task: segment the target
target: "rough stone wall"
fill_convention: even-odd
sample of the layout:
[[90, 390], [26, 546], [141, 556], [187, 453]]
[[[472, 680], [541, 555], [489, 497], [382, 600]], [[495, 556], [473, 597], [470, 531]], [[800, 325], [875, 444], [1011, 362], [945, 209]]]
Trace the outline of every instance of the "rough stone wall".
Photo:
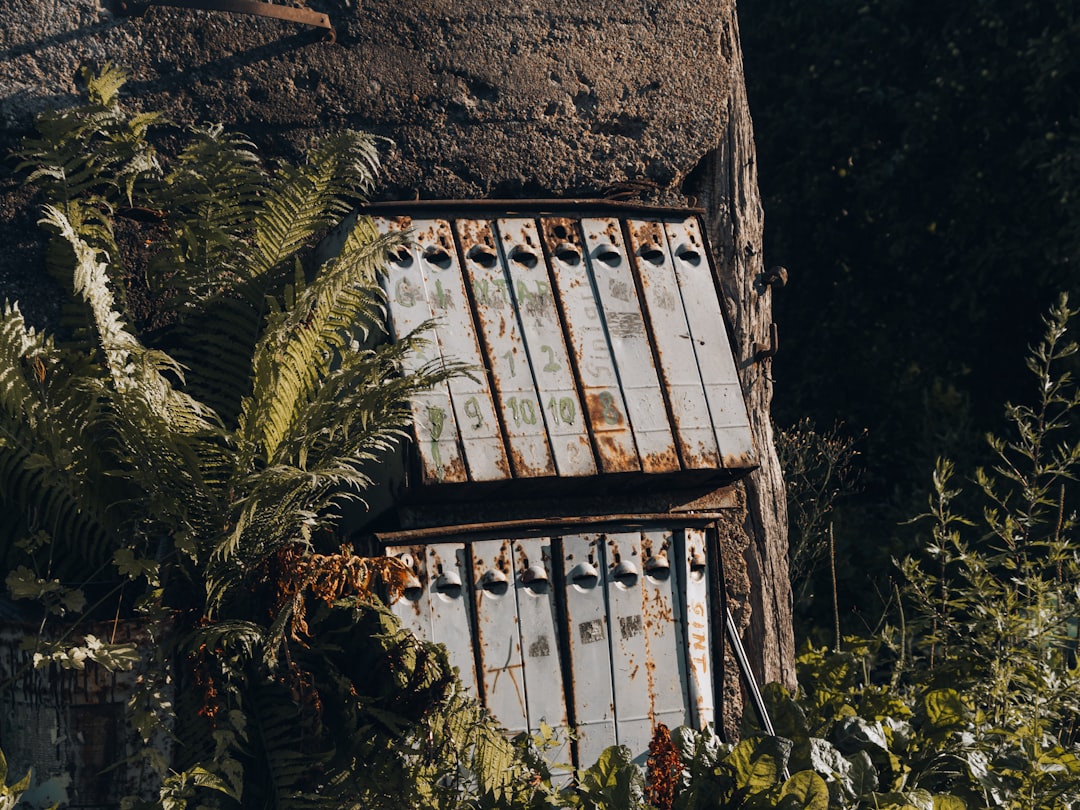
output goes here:
[[211, 120], [236, 125], [277, 149], [303, 146], [321, 132], [342, 127], [365, 129], [391, 138], [383, 193], [389, 198], [554, 195], [588, 191], [626, 180], [644, 180], [674, 188], [725, 130], [729, 72], [718, 47], [730, 7], [729, 0], [675, 0], [577, 3], [566, 0], [520, 0], [510, 3], [481, 0], [312, 0], [310, 6], [328, 13], [337, 31], [336, 45], [323, 41], [319, 30], [268, 18], [152, 6], [139, 19], [117, 16], [99, 0], [8, 0], [0, 25], [0, 57], [6, 65], [0, 83], [0, 123], [7, 133], [27, 128], [34, 112], [73, 100], [77, 66], [112, 59], [134, 75], [127, 91], [146, 107], [166, 110], [176, 121]]
[[[321, 31], [266, 18], [151, 6], [143, 17], [123, 17], [105, 0], [6, 0], [0, 24], [0, 150], [7, 151], [29, 130], [35, 112], [75, 101], [77, 66], [112, 60], [132, 73], [126, 91], [133, 105], [165, 111], [175, 122], [219, 121], [249, 134], [267, 154], [294, 155], [325, 132], [348, 126], [388, 137], [379, 197], [390, 199], [597, 195], [617, 184], [638, 183], [653, 201], [680, 205], [685, 184], [707, 209], [721, 265], [739, 264], [725, 283], [727, 305], [735, 321], [736, 349], [765, 466], [749, 485], [746, 518], [726, 533], [725, 568], [736, 613], [760, 638], [749, 638], [761, 677], [791, 682], [790, 623], [784, 628], [787, 590], [782, 488], [767, 423], [771, 388], [754, 348], [771, 320], [769, 298], [752, 290], [760, 262], [761, 223], [733, 0], [596, 0], [587, 4], [562, 0], [310, 0], [309, 7], [329, 14], [338, 34], [336, 43], [325, 42]], [[37, 321], [48, 321], [55, 299], [41, 279], [40, 243], [33, 225], [36, 216], [28, 195], [6, 171], [0, 179], [0, 297], [18, 298]]]

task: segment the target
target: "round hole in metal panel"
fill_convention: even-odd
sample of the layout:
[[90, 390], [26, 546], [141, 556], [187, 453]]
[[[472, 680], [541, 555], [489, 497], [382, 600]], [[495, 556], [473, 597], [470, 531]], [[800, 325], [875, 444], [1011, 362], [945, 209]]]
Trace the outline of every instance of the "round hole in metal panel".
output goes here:
[[539, 261], [536, 253], [523, 246], [516, 246], [511, 251], [509, 256], [512, 261], [529, 269], [535, 268]]
[[440, 575], [434, 583], [434, 587], [439, 596], [446, 600], [456, 599], [460, 597], [462, 589], [462, 584], [460, 576], [454, 571], [447, 571]]
[[481, 577], [479, 583], [479, 587], [488, 594], [494, 596], [502, 596], [507, 592], [509, 585], [507, 576], [501, 571], [497, 569], [488, 569]]
[[417, 567], [415, 559], [411, 553], [404, 553], [396, 556], [408, 570], [403, 579], [402, 584], [402, 595], [406, 600], [414, 602], [418, 601], [423, 594], [423, 590], [422, 585], [417, 575]]
[[557, 260], [568, 266], [577, 266], [581, 261], [581, 253], [576, 247], [569, 243], [562, 243], [555, 248], [554, 255]]
[[676, 256], [685, 263], [695, 267], [701, 264], [702, 258], [701, 253], [693, 247], [687, 246], [681, 246], [676, 252]]
[[571, 570], [569, 577], [572, 586], [581, 591], [595, 588], [599, 581], [599, 573], [595, 566], [590, 563], [580, 563]]
[[619, 586], [625, 589], [632, 587], [638, 582], [639, 574], [637, 567], [632, 562], [624, 560], [612, 567], [611, 576]]
[[649, 557], [644, 564], [645, 575], [652, 581], [666, 581], [670, 576], [671, 571], [669, 562], [665, 554], [662, 554], [657, 556]]
[[653, 265], [658, 266], [663, 264], [665, 254], [661, 249], [654, 245], [644, 245], [638, 251], [638, 255], [643, 259]]
[[441, 269], [447, 269], [452, 265], [452, 260], [449, 253], [444, 249], [440, 247], [431, 247], [426, 250], [424, 254], [425, 261], [432, 265], [439, 267]]
[[699, 549], [692, 549], [689, 562], [690, 575], [695, 581], [699, 581], [704, 578], [706, 567], [706, 558], [704, 552]]
[[475, 245], [467, 252], [467, 257], [474, 262], [485, 268], [493, 268], [498, 262], [498, 258], [494, 251], [483, 245]]
[[593, 258], [597, 261], [609, 267], [618, 267], [622, 260], [622, 257], [618, 250], [610, 245], [601, 245], [593, 251]]
[[412, 251], [405, 247], [400, 247], [397, 251], [391, 254], [391, 261], [397, 266], [401, 268], [409, 268], [414, 262]]
[[536, 594], [540, 594], [547, 593], [549, 589], [549, 579], [546, 570], [542, 565], [534, 564], [524, 569], [520, 575], [520, 581], [527, 591]]

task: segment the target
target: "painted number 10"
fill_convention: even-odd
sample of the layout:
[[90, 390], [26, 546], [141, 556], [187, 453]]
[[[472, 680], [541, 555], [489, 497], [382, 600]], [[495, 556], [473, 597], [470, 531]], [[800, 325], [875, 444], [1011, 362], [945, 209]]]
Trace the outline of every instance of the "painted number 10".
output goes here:
[[551, 415], [554, 424], [573, 424], [576, 416], [576, 406], [574, 400], [569, 397], [562, 397], [557, 399], [553, 396], [549, 400], [547, 404], [547, 408]]
[[538, 416], [535, 404], [532, 399], [520, 399], [512, 397], [507, 400], [507, 404], [510, 409], [514, 423], [519, 425], [523, 423], [530, 425], [536, 424]]

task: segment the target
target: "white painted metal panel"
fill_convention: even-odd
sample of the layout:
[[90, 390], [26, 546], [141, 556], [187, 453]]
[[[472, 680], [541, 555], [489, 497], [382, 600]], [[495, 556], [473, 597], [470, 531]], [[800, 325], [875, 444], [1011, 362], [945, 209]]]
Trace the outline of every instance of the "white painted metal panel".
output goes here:
[[431, 614], [431, 640], [447, 645], [451, 665], [458, 668], [461, 680], [474, 694], [478, 694], [471, 633], [470, 608], [468, 593], [468, 580], [470, 573], [465, 545], [460, 543], [440, 543], [426, 546], [427, 591], [429, 595]]
[[720, 460], [690, 332], [678, 287], [662, 224], [654, 221], [628, 220], [629, 245], [641, 285], [656, 350], [684, 466], [690, 469], [715, 468], [720, 466]]
[[431, 313], [436, 319], [436, 334], [442, 355], [446, 360], [461, 362], [474, 368], [470, 376], [460, 375], [449, 380], [448, 384], [469, 478], [474, 481], [502, 480], [510, 477], [510, 471], [466, 292], [450, 223], [443, 220], [417, 220], [414, 224], [421, 269]]
[[496, 224], [509, 277], [511, 293], [515, 303], [548, 435], [558, 474], [565, 477], [594, 475], [597, 471], [565, 343], [536, 223], [534, 219], [499, 219]]
[[640, 464], [631, 428], [625, 416], [627, 412], [599, 307], [587, 267], [578, 221], [570, 218], [550, 218], [541, 220], [542, 237], [545, 242], [556, 289], [563, 309], [565, 327], [585, 402], [585, 408], [603, 472], [623, 472], [640, 470]]
[[[459, 448], [456, 422], [447, 383], [440, 383], [429, 390], [416, 393], [411, 399], [414, 431], [424, 482], [461, 482], [468, 479]], [[432, 313], [426, 297], [420, 265], [420, 250], [415, 246], [402, 248], [391, 258], [380, 280], [387, 295], [391, 337], [397, 339], [409, 334], [432, 318]], [[405, 357], [406, 371], [415, 371], [427, 362], [441, 359], [437, 339], [429, 334], [429, 342], [418, 351]], [[387, 219], [380, 218], [375, 221], [381, 233], [408, 229], [409, 218]]]
[[514, 550], [516, 598], [520, 632], [529, 730], [536, 733], [543, 721], [554, 730], [561, 744], [545, 753], [550, 762], [569, 763], [571, 758], [568, 748], [567, 718], [556, 606], [552, 585], [555, 573], [551, 556], [551, 540], [547, 538], [531, 538], [515, 541]]
[[681, 294], [696, 357], [722, 462], [725, 467], [746, 467], [754, 465], [754, 448], [748, 416], [721, 305], [697, 221], [691, 217], [683, 221], [665, 223], [672, 261]]
[[465, 270], [470, 284], [482, 341], [491, 373], [513, 472], [516, 477], [554, 476], [556, 472], [548, 440], [542, 412], [523, 339], [519, 328], [503, 260], [490, 223], [478, 220], [457, 220], [454, 224], [464, 254]]
[[687, 528], [682, 533], [683, 542], [680, 557], [680, 578], [684, 591], [687, 621], [687, 639], [686, 652], [689, 662], [689, 673], [688, 690], [695, 728], [702, 728], [714, 719], [713, 668], [710, 640], [710, 625], [708, 603], [708, 575], [705, 533], [700, 530]]
[[566, 630], [572, 676], [577, 742], [578, 762], [593, 764], [605, 748], [615, 743], [614, 714], [604, 575], [603, 541], [600, 535], [571, 535], [563, 538], [563, 565], [566, 587], [565, 592]]
[[[589, 266], [603, 313], [609, 343], [615, 360], [627, 413], [640, 457], [641, 469], [647, 473], [679, 470], [680, 466], [644, 319], [619, 222], [616, 218], [583, 218], [581, 222]], [[618, 410], [612, 400], [602, 404], [607, 408]]]
[[642, 569], [639, 533], [621, 533], [606, 535], [606, 560], [611, 659], [617, 742], [629, 748], [635, 761], [644, 766], [648, 756], [648, 748], [652, 735], [648, 657], [643, 610]]
[[402, 546], [400, 547], [386, 547], [385, 552], [386, 556], [397, 557], [411, 572], [416, 581], [407, 583], [405, 591], [391, 606], [391, 610], [404, 626], [420, 639], [431, 640], [430, 599], [427, 591], [426, 554], [424, 546]]
[[642, 581], [645, 636], [648, 658], [648, 680], [653, 723], [663, 723], [671, 729], [690, 723], [690, 715], [686, 701], [688, 674], [681, 597], [674, 568], [674, 539], [671, 531], [654, 530], [642, 533]]
[[514, 581], [513, 540], [480, 540], [472, 544], [473, 573], [472, 577], [477, 621], [477, 635], [475, 642], [479, 652], [485, 703], [506, 730], [517, 733], [527, 729], [526, 696]]

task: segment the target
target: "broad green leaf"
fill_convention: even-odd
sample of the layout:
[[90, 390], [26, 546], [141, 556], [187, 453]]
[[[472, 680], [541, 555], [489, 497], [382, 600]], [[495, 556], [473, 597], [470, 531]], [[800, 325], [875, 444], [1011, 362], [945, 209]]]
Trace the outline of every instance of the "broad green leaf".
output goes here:
[[840, 750], [845, 753], [852, 753], [859, 750], [876, 749], [882, 751], [888, 751], [888, 742], [883, 728], [880, 722], [867, 720], [856, 716], [843, 718], [837, 725], [833, 735], [833, 741]]
[[115, 550], [113, 557], [113, 561], [119, 573], [133, 580], [145, 576], [151, 585], [156, 584], [159, 565], [155, 560], [138, 558], [135, 555], [133, 550], [125, 547]]
[[944, 794], [935, 794], [933, 797], [933, 805], [932, 810], [967, 810], [967, 804], [960, 798], [955, 796]]
[[784, 810], [828, 810], [829, 802], [829, 793], [825, 781], [817, 774], [811, 771], [800, 771], [789, 778], [781, 788], [778, 807]]
[[879, 780], [877, 770], [869, 754], [865, 751], [858, 751], [848, 757], [850, 768], [848, 775], [848, 784], [855, 797], [860, 798], [869, 796], [879, 788]]
[[949, 729], [965, 724], [969, 713], [963, 703], [959, 693], [954, 689], [935, 689], [924, 696], [923, 702], [929, 724], [936, 729]]
[[752, 793], [761, 792], [780, 784], [782, 770], [786, 765], [791, 746], [791, 742], [775, 737], [763, 737], [744, 740], [737, 744], [724, 762], [733, 772], [737, 786]]

